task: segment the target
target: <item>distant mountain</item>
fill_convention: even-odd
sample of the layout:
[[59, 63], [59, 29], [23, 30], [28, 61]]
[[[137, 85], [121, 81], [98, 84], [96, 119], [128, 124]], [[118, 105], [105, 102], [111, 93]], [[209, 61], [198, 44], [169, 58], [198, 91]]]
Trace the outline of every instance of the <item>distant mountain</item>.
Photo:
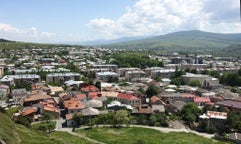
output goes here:
[[123, 37], [121, 38], [120, 38], [112, 40], [101, 40], [89, 41], [77, 42], [73, 42], [70, 44], [74, 44], [89, 45], [97, 45], [110, 44], [119, 43], [132, 41], [137, 40], [148, 38], [149, 37]]
[[0, 42], [15, 42], [13, 41], [12, 41], [0, 38]]
[[181, 52], [185, 51], [190, 52], [194, 51], [195, 52], [202, 52], [216, 51], [230, 46], [231, 45], [241, 44], [241, 34], [224, 34], [205, 32], [196, 30], [192, 30], [190, 31], [185, 31], [177, 32], [159, 36], [144, 39], [118, 43], [110, 44], [106, 45], [102, 45], [102, 47], [108, 48], [119, 49], [147, 49], [151, 50], [172, 51]]

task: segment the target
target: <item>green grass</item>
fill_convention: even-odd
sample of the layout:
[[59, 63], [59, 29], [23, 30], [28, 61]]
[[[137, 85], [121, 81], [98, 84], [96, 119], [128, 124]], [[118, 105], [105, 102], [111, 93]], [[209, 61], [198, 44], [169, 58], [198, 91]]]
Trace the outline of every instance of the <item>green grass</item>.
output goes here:
[[15, 144], [19, 142], [19, 138], [14, 124], [11, 120], [6, 114], [0, 113], [0, 139], [1, 139], [7, 143], [11, 144]]
[[79, 133], [84, 134], [88, 137], [108, 144], [143, 144], [141, 143], [148, 144], [198, 144], [224, 144], [224, 142], [221, 142], [213, 139], [209, 139], [190, 133], [179, 133], [175, 132], [167, 133], [163, 133], [159, 131], [151, 129], [141, 128], [95, 128], [86, 130], [85, 129], [76, 131]]
[[55, 132], [49, 133], [51, 134], [41, 132], [26, 128], [26, 127], [19, 125], [17, 125], [17, 131], [21, 139], [21, 144], [90, 144], [90, 142], [84, 139], [70, 134], [66, 132]]

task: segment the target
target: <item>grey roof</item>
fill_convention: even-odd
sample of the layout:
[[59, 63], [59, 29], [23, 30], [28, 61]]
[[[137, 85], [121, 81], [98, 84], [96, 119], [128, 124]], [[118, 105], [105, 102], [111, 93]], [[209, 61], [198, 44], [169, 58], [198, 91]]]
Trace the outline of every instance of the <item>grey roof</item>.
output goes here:
[[39, 80], [40, 76], [39, 75], [33, 74], [25, 74], [21, 75], [7, 75], [3, 77], [0, 81], [4, 82], [5, 81], [11, 81], [15, 79], [29, 79], [38, 78]]
[[220, 101], [216, 103], [219, 105], [221, 105], [226, 107], [230, 107], [234, 108], [241, 109], [241, 102], [229, 100], [225, 100], [227, 101]]
[[47, 77], [51, 77], [62, 76], [80, 76], [80, 74], [78, 73], [50, 73], [52, 74], [48, 74]]

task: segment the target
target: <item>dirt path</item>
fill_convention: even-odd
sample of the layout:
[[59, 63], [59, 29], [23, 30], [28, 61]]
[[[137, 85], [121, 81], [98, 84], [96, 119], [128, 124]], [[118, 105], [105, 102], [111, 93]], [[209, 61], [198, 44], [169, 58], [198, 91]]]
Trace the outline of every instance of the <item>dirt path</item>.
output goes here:
[[145, 128], [154, 129], [165, 133], [172, 132], [183, 132], [190, 133], [188, 132], [196, 134], [200, 136], [207, 137], [205, 138], [210, 138], [214, 137], [214, 134], [201, 133], [196, 131], [191, 130], [186, 128], [178, 129], [169, 128], [159, 127], [146, 126], [140, 125], [130, 125], [130, 127], [138, 127]]

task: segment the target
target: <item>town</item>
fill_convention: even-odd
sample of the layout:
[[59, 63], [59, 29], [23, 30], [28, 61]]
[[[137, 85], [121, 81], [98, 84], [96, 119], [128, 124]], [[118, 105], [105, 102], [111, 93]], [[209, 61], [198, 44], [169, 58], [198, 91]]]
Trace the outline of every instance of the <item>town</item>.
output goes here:
[[[219, 57], [207, 54], [167, 53], [158, 53], [141, 49], [139, 50], [120, 50], [95, 47], [72, 45], [38, 45], [30, 44], [27, 46], [16, 49], [8, 49], [0, 48], [0, 103], [1, 111], [8, 113], [14, 122], [29, 127], [35, 124], [35, 129], [42, 131], [59, 131], [70, 128], [73, 133], [76, 129], [87, 126], [90, 127], [101, 125], [109, 125], [115, 127], [138, 125], [142, 126], [163, 127], [173, 129], [184, 129], [211, 136], [218, 139], [231, 141], [237, 143], [241, 141], [241, 71], [240, 67], [241, 63], [241, 59], [233, 57]], [[46, 121], [53, 125], [43, 126]]]

